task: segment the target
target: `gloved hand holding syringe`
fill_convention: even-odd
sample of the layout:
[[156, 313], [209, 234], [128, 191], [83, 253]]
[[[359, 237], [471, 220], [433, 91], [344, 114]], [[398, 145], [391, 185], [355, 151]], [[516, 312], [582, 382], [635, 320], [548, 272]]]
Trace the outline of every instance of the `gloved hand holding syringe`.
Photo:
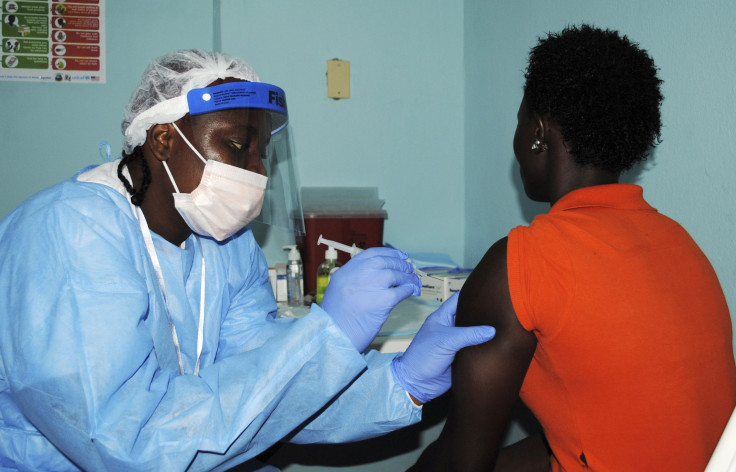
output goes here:
[[[423, 404], [447, 391], [451, 384], [451, 367], [456, 351], [464, 347], [481, 343], [489, 340], [495, 336], [495, 328], [489, 326], [455, 327], [454, 322], [458, 296], [457, 292], [428, 317], [412, 340], [405, 353], [393, 358], [391, 367], [395, 379], [406, 391], [415, 405]], [[389, 313], [380, 312], [376, 323], [376, 313], [371, 313], [367, 316], [359, 310], [363, 302], [359, 300], [343, 305], [332, 306], [326, 292], [322, 307], [349, 338], [360, 352], [364, 352], [375, 338]], [[354, 256], [364, 251], [354, 245], [350, 246], [337, 242], [325, 239], [320, 234], [317, 245], [324, 244]], [[437, 279], [419, 270], [412, 264], [414, 273], [420, 278], [423, 287], [426, 279]], [[364, 328], [361, 320], [370, 319], [370, 329]], [[344, 311], [351, 311], [352, 316], [338, 316]], [[396, 250], [387, 248], [376, 248], [372, 250]], [[375, 302], [375, 296], [371, 296], [371, 301]], [[383, 290], [384, 294], [393, 290]], [[414, 292], [415, 297], [421, 293]], [[349, 299], [343, 296], [341, 300]]]
[[[338, 250], [345, 252], [349, 254], [351, 258], [364, 250], [355, 245], [349, 246], [345, 244], [330, 240], [326, 239], [320, 234], [318, 240], [318, 244], [324, 244]], [[414, 273], [421, 277], [425, 277], [428, 275], [422, 271], [418, 269], [414, 265]], [[407, 262], [411, 262], [408, 258]]]
[[[455, 357], [455, 352], [461, 348], [487, 341], [495, 336], [496, 330], [489, 326], [455, 327], [455, 311], [457, 307], [458, 294], [456, 293], [430, 315], [414, 337], [406, 352], [392, 360], [391, 369], [396, 380], [409, 394], [414, 404], [422, 404], [444, 393], [450, 388], [451, 378], [450, 366]], [[323, 238], [320, 234], [316, 245], [324, 244], [349, 254], [351, 258], [364, 251], [354, 244], [350, 246]], [[364, 319], [361, 315], [348, 320], [333, 317], [336, 323], [350, 339], [353, 331], [349, 326], [343, 327], [348, 321]], [[422, 282], [423, 289], [428, 280], [432, 279], [436, 282], [442, 283], [441, 279], [427, 275], [412, 264], [415, 273]], [[353, 342], [361, 353], [365, 350], [378, 333], [378, 329], [374, 329], [366, 338], [370, 340], [361, 344]], [[338, 308], [322, 305], [328, 313], [341, 313]], [[444, 349], [435, 349], [440, 345], [449, 347]], [[379, 327], [383, 325], [384, 318], [380, 323], [376, 323]]]

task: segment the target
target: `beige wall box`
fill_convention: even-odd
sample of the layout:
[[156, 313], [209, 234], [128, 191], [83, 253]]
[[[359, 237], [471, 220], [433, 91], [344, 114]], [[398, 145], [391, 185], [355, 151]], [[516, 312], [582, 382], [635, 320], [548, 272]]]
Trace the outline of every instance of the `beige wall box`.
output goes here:
[[327, 93], [329, 98], [340, 99], [350, 98], [350, 62], [337, 59], [332, 59], [327, 61]]

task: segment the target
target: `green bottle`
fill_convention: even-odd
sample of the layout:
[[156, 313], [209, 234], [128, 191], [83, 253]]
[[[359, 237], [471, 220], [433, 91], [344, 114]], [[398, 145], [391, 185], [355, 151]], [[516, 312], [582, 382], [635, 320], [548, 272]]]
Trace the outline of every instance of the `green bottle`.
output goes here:
[[337, 260], [337, 250], [329, 245], [328, 248], [325, 252], [325, 259], [319, 266], [317, 272], [316, 295], [316, 303], [320, 304], [322, 300], [330, 278], [333, 273], [340, 267], [340, 263]]

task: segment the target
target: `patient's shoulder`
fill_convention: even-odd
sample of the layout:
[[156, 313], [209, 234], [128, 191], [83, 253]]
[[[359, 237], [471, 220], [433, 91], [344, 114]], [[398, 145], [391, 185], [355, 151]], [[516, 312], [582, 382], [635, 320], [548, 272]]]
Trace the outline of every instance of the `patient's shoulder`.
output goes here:
[[504, 237], [492, 245], [468, 278], [461, 291], [456, 314], [456, 326], [490, 325], [496, 328], [496, 335], [486, 349], [475, 349], [467, 355], [481, 359], [484, 366], [492, 365], [494, 369], [503, 369], [509, 372], [518, 370], [522, 380], [536, 347], [536, 336], [522, 326], [513, 307], [509, 287], [507, 271], [507, 238]]
[[507, 238], [504, 237], [492, 245], [479, 263], [470, 274], [461, 291], [457, 313], [456, 325], [461, 326], [488, 324], [495, 324], [505, 315], [515, 316], [513, 310], [509, 293], [506, 265], [506, 258]]

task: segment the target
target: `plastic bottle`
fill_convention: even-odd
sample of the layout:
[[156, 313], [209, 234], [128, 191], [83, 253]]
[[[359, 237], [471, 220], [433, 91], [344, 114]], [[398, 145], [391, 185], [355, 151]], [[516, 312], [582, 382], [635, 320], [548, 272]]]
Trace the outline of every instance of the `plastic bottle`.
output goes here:
[[288, 245], [283, 247], [284, 250], [289, 249], [287, 269], [287, 283], [288, 305], [293, 306], [304, 306], [303, 289], [303, 267], [300, 254], [296, 245]]
[[327, 286], [332, 273], [340, 267], [340, 264], [337, 260], [337, 250], [329, 245], [328, 248], [325, 252], [325, 259], [319, 266], [317, 271], [316, 294], [316, 303], [320, 304], [324, 295]]

